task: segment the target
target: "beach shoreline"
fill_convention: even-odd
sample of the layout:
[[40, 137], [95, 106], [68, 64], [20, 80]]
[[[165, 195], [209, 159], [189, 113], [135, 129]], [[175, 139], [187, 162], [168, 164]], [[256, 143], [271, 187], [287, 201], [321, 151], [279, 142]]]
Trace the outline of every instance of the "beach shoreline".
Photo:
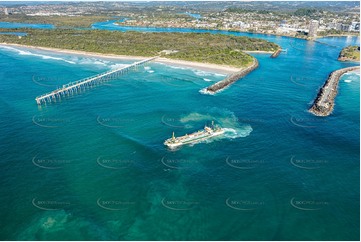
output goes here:
[[[227, 75], [241, 70], [242, 68], [238, 68], [230, 66], [207, 63], [196, 62], [181, 60], [172, 59], [161, 57], [158, 58], [153, 61], [157, 63], [184, 68], [195, 69], [203, 71]], [[131, 56], [125, 55], [107, 54], [74, 50], [46, 47], [32, 46], [10, 43], [0, 43], [0, 45], [25, 48], [36, 50], [49, 51], [57, 53], [79, 55], [88, 57], [107, 58], [121, 60], [140, 60], [149, 58], [149, 56]]]
[[244, 51], [243, 52], [248, 53], [252, 53], [267, 54], [271, 54], [275, 52], [273, 51]]

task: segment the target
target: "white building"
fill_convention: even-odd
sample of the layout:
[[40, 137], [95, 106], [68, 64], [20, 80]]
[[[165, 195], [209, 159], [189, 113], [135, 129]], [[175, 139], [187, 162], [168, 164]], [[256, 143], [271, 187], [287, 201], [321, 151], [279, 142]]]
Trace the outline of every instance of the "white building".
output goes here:
[[349, 32], [350, 31], [359, 31], [360, 29], [360, 23], [358, 22], [352, 22], [350, 26]]

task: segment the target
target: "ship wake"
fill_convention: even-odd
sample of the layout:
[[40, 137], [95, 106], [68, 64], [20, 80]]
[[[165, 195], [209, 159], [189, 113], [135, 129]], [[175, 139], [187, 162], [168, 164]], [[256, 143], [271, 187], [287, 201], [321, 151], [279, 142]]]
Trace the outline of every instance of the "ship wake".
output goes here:
[[180, 122], [189, 127], [196, 127], [200, 125], [200, 124], [205, 125], [203, 124], [209, 123], [213, 120], [222, 127], [225, 131], [224, 135], [210, 139], [213, 140], [222, 139], [226, 138], [231, 139], [243, 138], [249, 136], [253, 130], [251, 125], [245, 123], [241, 123], [234, 114], [234, 113], [226, 110], [222, 110], [216, 108], [212, 109], [206, 113], [198, 112], [193, 112], [180, 118]]

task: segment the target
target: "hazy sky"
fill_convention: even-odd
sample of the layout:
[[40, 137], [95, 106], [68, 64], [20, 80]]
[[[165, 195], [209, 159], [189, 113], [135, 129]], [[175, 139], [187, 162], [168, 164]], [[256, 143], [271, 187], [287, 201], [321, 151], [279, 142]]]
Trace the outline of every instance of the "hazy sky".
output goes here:
[[[4, 1], [0, 0], [0, 5], [2, 1], [3, 2], [27, 2], [25, 1], [34, 2], [85, 2], [100, 1], [123, 2], [150, 2], [152, 1], [142, 0], [44, 0], [20, 0], [22, 1], [16, 0], [8, 0]], [[184, 1], [179, 1], [177, 2], [196, 1], [234, 1], [243, 2], [262, 1], [274, 1], [272, 0], [251, 0], [253, 1], [245, 0], [188, 0]], [[337, 2], [346, 1], [356, 1], [354, 0], [302, 0], [305, 1], [339, 1]], [[169, 1], [177, 1], [175, 0], [153, 0], [158, 2]], [[280, 1], [300, 1], [298, 0], [277, 0]]]

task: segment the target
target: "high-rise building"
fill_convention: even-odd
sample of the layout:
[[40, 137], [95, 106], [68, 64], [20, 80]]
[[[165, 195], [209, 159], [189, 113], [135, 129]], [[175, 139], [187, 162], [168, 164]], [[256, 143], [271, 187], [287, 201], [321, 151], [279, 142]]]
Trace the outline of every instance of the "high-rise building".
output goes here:
[[350, 27], [350, 31], [359, 31], [360, 29], [360, 22], [352, 22]]
[[335, 29], [337, 30], [341, 30], [342, 28], [342, 24], [341, 23], [337, 23]]
[[317, 36], [317, 32], [319, 24], [320, 23], [316, 20], [312, 20], [310, 23], [309, 27], [309, 31], [308, 35], [309, 37], [313, 37]]
[[4, 10], [5, 15], [9, 15], [8, 10], [6, 7]]

